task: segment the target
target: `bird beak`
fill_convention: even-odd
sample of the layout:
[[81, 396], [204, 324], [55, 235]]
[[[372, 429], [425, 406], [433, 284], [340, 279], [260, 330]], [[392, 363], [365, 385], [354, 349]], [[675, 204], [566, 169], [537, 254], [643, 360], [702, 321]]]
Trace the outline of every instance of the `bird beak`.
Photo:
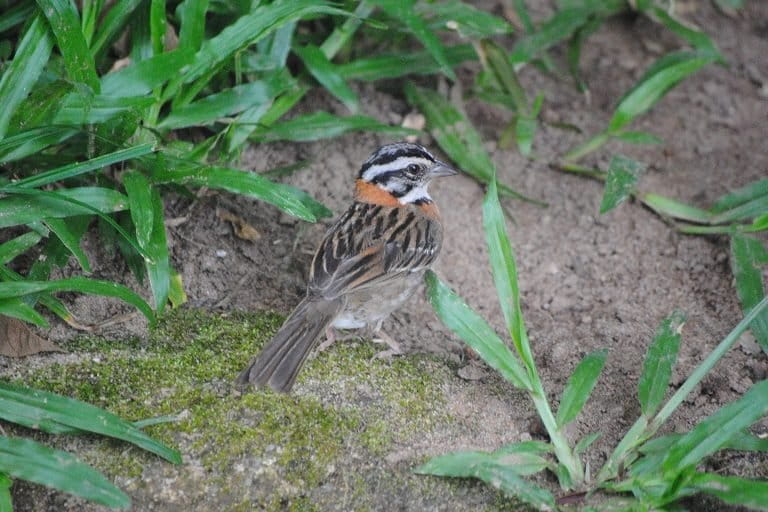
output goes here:
[[458, 171], [453, 168], [444, 162], [437, 160], [435, 165], [430, 169], [429, 174], [430, 178], [439, 177], [450, 176], [458, 174]]

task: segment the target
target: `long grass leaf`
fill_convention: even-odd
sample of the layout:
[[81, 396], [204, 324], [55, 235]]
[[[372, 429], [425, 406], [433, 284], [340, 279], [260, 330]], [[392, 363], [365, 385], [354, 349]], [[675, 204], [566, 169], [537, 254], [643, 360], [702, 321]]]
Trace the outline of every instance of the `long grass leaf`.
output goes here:
[[178, 46], [181, 49], [196, 52], [200, 47], [205, 37], [205, 33], [206, 11], [208, 10], [209, 0], [184, 0], [177, 8], [177, 14], [180, 20], [180, 26]]
[[738, 435], [745, 429], [768, 413], [768, 381], [763, 381], [756, 384], [738, 400], [723, 407], [698, 424], [691, 431], [680, 438], [669, 450], [664, 460], [663, 467], [665, 471], [671, 474], [675, 474], [689, 467], [693, 467], [705, 457], [713, 453], [727, 444], [731, 437]]
[[58, 126], [46, 125], [9, 136], [4, 139], [0, 140], [0, 163], [5, 163], [19, 160], [31, 155], [37, 154], [43, 149], [52, 145], [60, 143], [77, 134], [79, 130], [74, 128]]
[[[0, 227], [7, 227], [22, 224], [27, 224], [50, 217], [57, 218], [67, 217], [75, 215], [92, 214], [94, 209], [101, 212], [110, 212], [124, 210], [127, 206], [126, 197], [115, 190], [97, 187], [82, 187], [62, 190], [56, 193], [21, 189], [0, 188], [0, 191], [14, 193], [27, 192], [31, 195], [16, 195], [0, 198]], [[76, 201], [84, 205], [75, 204], [71, 201]]]
[[291, 186], [272, 182], [255, 173], [219, 167], [198, 167], [193, 169], [171, 170], [165, 170], [157, 171], [151, 178], [157, 183], [172, 183], [211, 187], [249, 196], [262, 200], [274, 205], [290, 214], [312, 223], [325, 214], [330, 214], [329, 210], [310, 198], [306, 194]]
[[87, 257], [80, 245], [80, 237], [75, 234], [64, 220], [55, 218], [46, 218], [43, 222], [60, 240], [76, 259], [84, 272], [91, 273], [90, 265]]
[[323, 111], [319, 111], [266, 127], [255, 129], [251, 138], [260, 141], [288, 140], [293, 141], [310, 141], [336, 137], [352, 131], [367, 131], [387, 133], [400, 136], [417, 135], [418, 131], [406, 128], [384, 124], [371, 117], [361, 115], [343, 116], [345, 117], [335, 116]]
[[411, 32], [426, 48], [440, 66], [442, 72], [454, 82], [457, 78], [445, 55], [444, 48], [440, 40], [425, 23], [423, 19], [414, 12], [415, 1], [411, 0], [375, 0], [374, 3], [380, 6], [391, 16], [402, 22]]
[[114, 3], [108, 11], [99, 25], [91, 46], [91, 52], [95, 56], [107, 49], [109, 45], [119, 34], [125, 26], [134, 10], [144, 1], [142, 0], [122, 0]]
[[429, 26], [434, 30], [443, 30], [447, 29], [456, 30], [463, 36], [472, 39], [479, 39], [507, 34], [513, 32], [513, 28], [507, 21], [488, 12], [477, 8], [460, 0], [449, 0], [444, 2], [424, 3], [417, 4], [416, 11], [428, 20]]
[[503, 377], [517, 387], [527, 390], [530, 386], [528, 375], [515, 356], [483, 318], [471, 309], [432, 272], [428, 271], [425, 277], [427, 288], [427, 297], [441, 321], [461, 338], [482, 357], [487, 364], [501, 373]]
[[704, 210], [697, 208], [667, 197], [649, 193], [642, 197], [643, 201], [647, 206], [663, 216], [704, 224], [708, 223], [711, 218], [711, 214]]
[[[735, 281], [738, 296], [745, 314], [763, 299], [765, 292], [760, 265], [768, 261], [768, 251], [761, 240], [741, 234], [734, 234], [731, 238], [731, 266]], [[768, 311], [764, 310], [750, 325], [751, 330], [764, 352], [768, 353]]]
[[7, 186], [18, 188], [26, 188], [39, 187], [94, 171], [104, 167], [139, 157], [151, 153], [154, 149], [153, 144], [143, 144], [129, 148], [120, 150], [93, 158], [84, 162], [70, 164], [37, 174], [17, 181], [12, 182]]
[[194, 102], [175, 109], [157, 125], [158, 129], [169, 130], [210, 124], [225, 116], [236, 114], [252, 107], [262, 105], [273, 100], [276, 96], [291, 86], [292, 80], [289, 75], [282, 73], [273, 73], [263, 80], [259, 80], [220, 91]]
[[37, 0], [42, 13], [46, 16], [57, 41], [57, 45], [62, 55], [64, 64], [70, 79], [74, 82], [86, 85], [95, 93], [99, 93], [100, 83], [96, 71], [93, 57], [90, 52], [82, 30], [78, 11], [74, 3], [70, 0]]
[[338, 71], [335, 66], [324, 54], [320, 48], [311, 44], [294, 47], [294, 51], [302, 61], [311, 75], [331, 94], [344, 104], [352, 113], [356, 113], [359, 109], [359, 100], [356, 93], [350, 88]]
[[150, 259], [146, 261], [146, 268], [151, 287], [156, 311], [162, 312], [167, 302], [171, 284], [171, 272], [163, 209], [163, 204], [158, 187], [151, 187], [151, 211], [153, 215], [153, 229], [146, 249]]
[[103, 475], [66, 452], [50, 448], [31, 440], [0, 436], [0, 471], [16, 478], [30, 481], [66, 492], [112, 508], [126, 508], [130, 506], [130, 498], [106, 479]]
[[719, 198], [710, 209], [711, 214], [722, 214], [728, 211], [742, 206], [755, 200], [768, 195], [768, 179], [763, 179], [748, 184], [729, 193]]
[[706, 33], [686, 25], [681, 21], [675, 18], [665, 9], [655, 5], [652, 9], [654, 16], [668, 29], [690, 44], [695, 49], [704, 54], [710, 55], [720, 62], [725, 63], [725, 61], [714, 42]]
[[[440, 72], [440, 66], [427, 51], [405, 54], [386, 54], [362, 58], [337, 66], [340, 75], [349, 80], [353, 79], [365, 81], [372, 81], [397, 78], [412, 74], [417, 75], [426, 75]], [[448, 46], [444, 48], [445, 57], [450, 67], [455, 67], [463, 62], [477, 59], [477, 55], [471, 45], [465, 44], [464, 45]]]
[[24, 253], [39, 242], [43, 238], [40, 234], [34, 231], [30, 231], [0, 244], [0, 265], [3, 265], [11, 261], [19, 255]]
[[561, 428], [571, 422], [577, 417], [593, 390], [605, 362], [607, 350], [601, 349], [586, 355], [579, 364], [569, 378], [562, 394], [556, 417], [557, 426]]
[[638, 383], [638, 396], [641, 406], [642, 413], [649, 418], [653, 416], [663, 400], [669, 385], [672, 369], [678, 353], [682, 329], [685, 322], [685, 315], [679, 311], [675, 311], [666, 318], [659, 327], [653, 340], [648, 349], [643, 365], [642, 373]]
[[152, 187], [149, 181], [144, 175], [137, 171], [131, 171], [123, 175], [123, 184], [126, 190], [131, 218], [135, 227], [137, 241], [141, 247], [145, 248], [149, 246], [154, 226], [154, 220], [152, 198]]
[[31, 306], [19, 299], [2, 299], [0, 302], [0, 315], [3, 315], [11, 317], [43, 327], [48, 327], [48, 323], [46, 319]]
[[617, 132], [637, 117], [651, 108], [674, 86], [706, 65], [711, 63], [716, 59], [710, 55], [686, 52], [677, 52], [663, 57], [656, 62], [651, 67], [637, 83], [622, 99], [617, 106], [609, 123], [608, 131]]
[[124, 97], [129, 97], [147, 94], [157, 87], [177, 76], [180, 70], [191, 61], [194, 54], [191, 50], [176, 49], [171, 51], [159, 54], [147, 59], [132, 63], [126, 67], [103, 76], [101, 80], [101, 88], [103, 96]]
[[754, 510], [768, 510], [768, 482], [764, 481], [710, 473], [697, 473], [691, 480], [688, 485], [699, 491], [710, 494], [731, 505], [739, 505]]
[[38, 13], [33, 19], [18, 44], [13, 60], [5, 69], [0, 80], [0, 133], [0, 141], [6, 135], [10, 121], [19, 105], [25, 98], [40, 75], [49, 59], [53, 45], [53, 39], [46, 21], [42, 15]]

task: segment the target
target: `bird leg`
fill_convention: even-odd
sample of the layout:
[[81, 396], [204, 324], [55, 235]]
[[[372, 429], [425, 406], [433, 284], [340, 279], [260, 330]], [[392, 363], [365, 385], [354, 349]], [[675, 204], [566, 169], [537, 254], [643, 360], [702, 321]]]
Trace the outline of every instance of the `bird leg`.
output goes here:
[[380, 320], [374, 329], [374, 338], [371, 340], [375, 343], [384, 343], [390, 348], [374, 355], [373, 359], [388, 359], [396, 355], [400, 355], [404, 353], [400, 344], [390, 336], [383, 331], [381, 329], [382, 320]]
[[317, 348], [316, 353], [320, 353], [330, 347], [336, 340], [336, 333], [333, 326], [329, 325], [326, 329], [326, 338]]

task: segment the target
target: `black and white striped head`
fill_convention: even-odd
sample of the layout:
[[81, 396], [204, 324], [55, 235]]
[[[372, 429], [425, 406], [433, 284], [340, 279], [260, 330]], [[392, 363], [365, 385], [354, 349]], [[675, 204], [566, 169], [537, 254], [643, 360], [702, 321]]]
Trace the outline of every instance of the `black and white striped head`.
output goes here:
[[383, 146], [373, 153], [361, 167], [359, 179], [374, 184], [390, 193], [402, 204], [420, 204], [432, 202], [427, 189], [430, 182], [435, 177], [454, 175], [458, 172], [445, 163], [437, 159], [426, 149], [417, 143], [399, 142]]

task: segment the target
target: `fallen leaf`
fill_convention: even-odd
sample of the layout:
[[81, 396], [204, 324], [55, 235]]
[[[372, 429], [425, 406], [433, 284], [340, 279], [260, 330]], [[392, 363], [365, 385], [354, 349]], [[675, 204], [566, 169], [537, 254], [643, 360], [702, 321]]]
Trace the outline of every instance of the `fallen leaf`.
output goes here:
[[63, 350], [52, 342], [42, 338], [34, 333], [22, 321], [6, 316], [0, 315], [0, 355], [12, 357], [21, 357], [36, 354], [42, 352], [63, 352]]
[[217, 209], [217, 217], [222, 220], [231, 223], [235, 234], [239, 238], [254, 242], [261, 238], [261, 233], [255, 228], [242, 218], [226, 210], [221, 209]]

